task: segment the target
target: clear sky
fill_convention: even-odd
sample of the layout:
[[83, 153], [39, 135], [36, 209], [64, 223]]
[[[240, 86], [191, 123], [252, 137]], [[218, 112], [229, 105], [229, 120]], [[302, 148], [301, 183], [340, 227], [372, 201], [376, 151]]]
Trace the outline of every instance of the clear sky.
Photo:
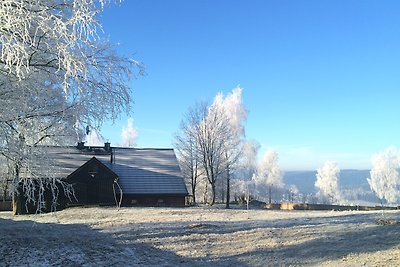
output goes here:
[[[132, 81], [134, 103], [132, 116], [139, 135], [137, 147], [171, 147], [174, 133], [178, 131], [181, 119], [190, 106], [201, 100], [211, 101], [218, 92], [228, 93], [238, 85], [244, 88], [243, 101], [249, 112], [246, 124], [246, 136], [259, 142], [262, 147], [261, 152], [271, 148], [279, 152], [281, 167], [286, 170], [314, 169], [322, 166], [324, 161], [331, 160], [338, 162], [340, 168], [369, 168], [371, 155], [391, 145], [400, 146], [400, 1], [327, 1], [207, 0], [126, 0], [124, 2], [107, 7], [101, 17], [104, 30], [112, 43], [119, 43], [118, 51], [122, 54], [143, 62], [148, 75]], [[120, 132], [128, 117], [124, 116], [112, 126], [104, 126], [102, 132], [103, 136], [114, 144], [120, 142]]]

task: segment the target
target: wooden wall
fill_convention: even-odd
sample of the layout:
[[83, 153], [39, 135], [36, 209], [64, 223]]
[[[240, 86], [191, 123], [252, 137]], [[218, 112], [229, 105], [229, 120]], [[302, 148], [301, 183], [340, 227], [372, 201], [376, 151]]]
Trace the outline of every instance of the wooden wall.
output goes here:
[[145, 196], [123, 195], [122, 206], [185, 206], [186, 202], [186, 197], [184, 196], [167, 196], [159, 195]]

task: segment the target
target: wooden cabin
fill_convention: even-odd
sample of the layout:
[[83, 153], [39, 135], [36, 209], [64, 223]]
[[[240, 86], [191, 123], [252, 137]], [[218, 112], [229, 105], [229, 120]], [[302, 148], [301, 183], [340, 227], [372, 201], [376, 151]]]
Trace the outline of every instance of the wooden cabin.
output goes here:
[[[72, 185], [75, 192], [75, 199], [60, 198], [60, 207], [76, 205], [115, 205], [120, 202], [124, 206], [184, 206], [188, 193], [173, 149], [141, 148], [129, 148], [111, 147], [108, 142], [104, 146], [88, 147], [82, 142], [75, 146], [62, 147], [58, 146], [46, 146], [47, 156], [53, 160], [52, 172], [55, 176]], [[20, 202], [24, 202], [21, 197]]]

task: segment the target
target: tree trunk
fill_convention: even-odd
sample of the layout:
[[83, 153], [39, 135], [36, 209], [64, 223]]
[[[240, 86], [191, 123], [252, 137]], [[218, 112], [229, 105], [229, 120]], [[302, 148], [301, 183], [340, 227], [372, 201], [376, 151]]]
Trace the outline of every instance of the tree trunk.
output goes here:
[[[220, 188], [221, 190], [220, 201], [222, 204], [225, 200], [225, 187], [224, 182], [226, 181], [221, 179], [221, 184]], [[217, 197], [216, 198], [217, 200]]]
[[15, 166], [15, 176], [13, 181], [14, 185], [12, 196], [13, 214], [13, 215], [17, 215], [22, 214], [22, 206], [21, 197], [16, 195], [16, 190], [19, 190], [18, 186], [19, 178], [19, 167], [17, 163]]
[[18, 215], [22, 213], [22, 207], [21, 202], [16, 195], [15, 191], [14, 193], [13, 191], [12, 198], [12, 203], [13, 211], [13, 215]]
[[214, 182], [212, 185], [211, 183], [212, 194], [212, 198], [210, 204], [211, 206], [215, 204], [216, 194], [216, 186]]
[[[192, 186], [193, 203], [194, 204], [196, 204], [196, 194], [197, 180], [199, 176], [198, 173], [198, 163], [196, 158], [195, 162], [196, 161], [194, 168], [194, 172], [192, 169], [192, 182], [191, 186]], [[192, 166], [194, 165], [192, 164], [191, 164]]]
[[3, 190], [3, 202], [7, 201], [6, 200], [8, 188], [8, 186], [6, 183]]
[[273, 203], [272, 202], [272, 186], [269, 186], [269, 204]]
[[195, 194], [196, 190], [196, 185], [194, 180], [192, 179], [191, 189], [192, 193], [192, 196], [193, 204], [197, 203], [196, 202], [196, 198]]
[[249, 204], [250, 198], [250, 194], [249, 189], [247, 184], [246, 187], [246, 207], [248, 211], [249, 209]]
[[229, 209], [230, 207], [230, 175], [229, 164], [227, 167], [227, 182], [226, 186], [227, 184], [226, 191], [226, 209]]
[[192, 190], [192, 198], [193, 204], [196, 204], [196, 201], [195, 190]]
[[205, 204], [209, 201], [207, 201], [208, 199], [207, 194], [208, 196], [208, 182], [206, 179], [205, 189], [203, 195], [203, 201]]

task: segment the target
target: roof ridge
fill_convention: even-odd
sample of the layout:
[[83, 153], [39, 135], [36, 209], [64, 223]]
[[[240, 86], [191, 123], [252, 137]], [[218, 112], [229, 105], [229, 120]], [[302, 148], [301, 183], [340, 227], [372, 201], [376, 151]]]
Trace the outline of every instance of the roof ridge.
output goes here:
[[[116, 149], [136, 150], [174, 150], [174, 148], [172, 147], [156, 148], [158, 147], [125, 147], [115, 146], [111, 146], [111, 148]], [[77, 148], [77, 146], [75, 145], [35, 145], [38, 147], [58, 148]], [[98, 145], [94, 146], [88, 146], [86, 147], [95, 148], [104, 148], [104, 146]]]
[[154, 148], [146, 147], [142, 148], [130, 147], [113, 147], [113, 146], [110, 148], [117, 149], [123, 149], [130, 150], [128, 149], [137, 150], [174, 150], [174, 148]]

